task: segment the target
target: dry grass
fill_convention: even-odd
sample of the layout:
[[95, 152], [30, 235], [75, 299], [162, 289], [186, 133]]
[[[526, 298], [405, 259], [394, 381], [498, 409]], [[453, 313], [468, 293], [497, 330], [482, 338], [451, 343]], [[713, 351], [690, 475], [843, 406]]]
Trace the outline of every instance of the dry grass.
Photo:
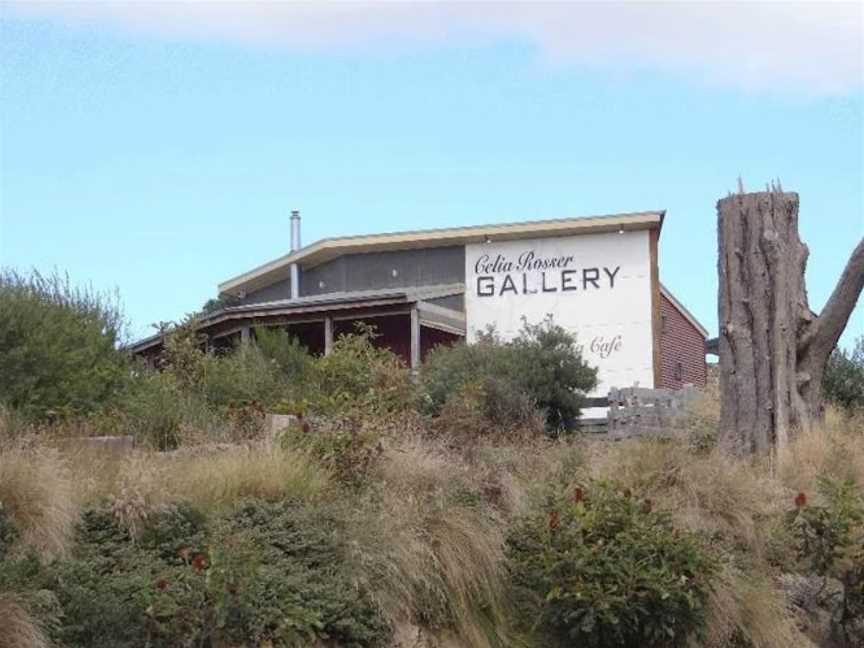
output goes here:
[[0, 593], [0, 648], [49, 648], [49, 644], [39, 625], [24, 607], [18, 602], [14, 596], [8, 593]]
[[864, 420], [861, 416], [849, 417], [836, 410], [829, 408], [823, 423], [797, 438], [778, 459], [778, 475], [783, 484], [797, 492], [813, 493], [818, 477], [828, 475], [835, 479], [850, 479], [864, 486]]
[[170, 453], [161, 453], [149, 450], [137, 450], [119, 458], [108, 453], [82, 449], [70, 454], [70, 462], [80, 487], [82, 503], [94, 503], [108, 497], [117, 506], [140, 510], [146, 512], [173, 502], [186, 501], [206, 512], [230, 505], [243, 498], [258, 498], [272, 501], [284, 498], [312, 499], [326, 491], [330, 485], [329, 475], [304, 454], [265, 446], [222, 445], [218, 446], [195, 446]]
[[705, 639], [697, 648], [725, 648], [736, 645], [747, 645], [753, 648], [805, 648], [813, 645], [797, 627], [796, 620], [790, 612], [782, 593], [776, 589], [768, 579], [762, 575], [745, 574], [727, 564], [714, 584], [710, 597]]
[[48, 557], [61, 555], [66, 551], [70, 543], [79, 511], [73, 483], [66, 463], [58, 451], [41, 446], [29, 447], [12, 445], [0, 451], [0, 503], [20, 535], [20, 544], [34, 549], [41, 555]]
[[476, 500], [483, 487], [483, 481], [463, 458], [440, 443], [410, 437], [388, 449], [381, 470], [381, 486], [353, 516], [351, 532], [360, 563], [371, 565], [376, 578], [370, 584], [383, 611], [405, 641], [412, 636], [410, 645], [450, 646], [454, 648], [482, 648], [496, 646], [505, 628], [502, 596], [506, 577], [503, 551], [505, 531], [503, 521]]
[[187, 500], [203, 510], [210, 510], [226, 506], [244, 498], [258, 498], [271, 501], [287, 498], [314, 499], [326, 491], [330, 485], [330, 479], [326, 472], [302, 453], [256, 446], [252, 447], [236, 447], [212, 453], [174, 457], [165, 462], [163, 486], [174, 498]]

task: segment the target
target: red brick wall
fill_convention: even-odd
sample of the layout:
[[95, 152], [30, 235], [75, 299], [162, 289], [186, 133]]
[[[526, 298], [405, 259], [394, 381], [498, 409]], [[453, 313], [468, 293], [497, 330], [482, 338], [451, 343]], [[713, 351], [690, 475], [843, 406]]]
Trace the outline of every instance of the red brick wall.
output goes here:
[[661, 360], [660, 383], [658, 387], [677, 389], [689, 383], [701, 387], [706, 384], [707, 368], [705, 357], [705, 339], [700, 332], [675, 306], [665, 295], [661, 293], [661, 328], [660, 339]]

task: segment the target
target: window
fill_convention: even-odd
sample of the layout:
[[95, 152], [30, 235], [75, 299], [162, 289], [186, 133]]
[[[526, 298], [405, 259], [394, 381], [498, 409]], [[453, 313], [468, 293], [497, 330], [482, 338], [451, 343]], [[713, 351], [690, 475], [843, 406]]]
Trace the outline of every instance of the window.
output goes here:
[[675, 363], [674, 380], [681, 381], [683, 377], [683, 366], [680, 361]]

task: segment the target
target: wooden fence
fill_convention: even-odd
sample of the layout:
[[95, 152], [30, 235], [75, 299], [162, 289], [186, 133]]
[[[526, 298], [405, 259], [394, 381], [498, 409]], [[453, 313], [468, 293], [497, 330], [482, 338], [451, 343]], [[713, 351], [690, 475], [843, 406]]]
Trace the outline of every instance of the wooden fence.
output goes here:
[[683, 412], [685, 407], [697, 394], [695, 387], [686, 387], [680, 390], [639, 388], [633, 387], [622, 389], [611, 389], [608, 398], [607, 428], [610, 438], [625, 438], [635, 436], [662, 436], [669, 433], [676, 420]]

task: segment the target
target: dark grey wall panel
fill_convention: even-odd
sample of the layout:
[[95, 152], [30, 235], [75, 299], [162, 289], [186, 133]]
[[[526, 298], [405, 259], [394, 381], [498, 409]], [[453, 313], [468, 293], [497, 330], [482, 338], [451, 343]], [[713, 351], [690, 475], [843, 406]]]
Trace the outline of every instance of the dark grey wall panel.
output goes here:
[[290, 279], [285, 279], [253, 292], [237, 302], [239, 304], [247, 304], [274, 301], [290, 298]]
[[346, 263], [347, 257], [341, 257], [334, 260], [307, 270], [302, 270], [300, 283], [301, 295], [315, 295], [346, 290]]
[[305, 271], [301, 279], [301, 292], [306, 296], [338, 291], [353, 291], [411, 287], [464, 282], [464, 246], [450, 246], [448, 247], [348, 255]]
[[[301, 272], [301, 295], [306, 296], [337, 292], [404, 288], [464, 282], [465, 270], [465, 246], [449, 246], [447, 247], [347, 255]], [[238, 303], [244, 304], [256, 303], [290, 298], [290, 279], [285, 279], [252, 293]], [[464, 308], [459, 296], [459, 311]]]
[[464, 294], [458, 294], [456, 295], [451, 295], [444, 297], [429, 299], [424, 300], [425, 302], [447, 308], [461, 312], [464, 312], [465, 308], [464, 301]]

